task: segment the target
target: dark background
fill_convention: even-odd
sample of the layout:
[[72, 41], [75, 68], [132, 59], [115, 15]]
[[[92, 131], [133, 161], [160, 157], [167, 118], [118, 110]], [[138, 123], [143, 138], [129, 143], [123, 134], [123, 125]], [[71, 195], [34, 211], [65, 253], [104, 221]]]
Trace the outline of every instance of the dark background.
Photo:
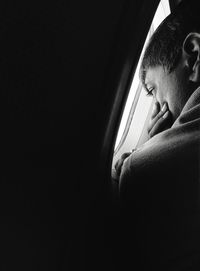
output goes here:
[[136, 64], [150, 23], [158, 1], [125, 1], [120, 0], [82, 1], [0, 1], [0, 59], [1, 121], [1, 170], [0, 193], [0, 270], [117, 270], [119, 258], [117, 252], [121, 249], [117, 242], [120, 230], [117, 225], [118, 218], [117, 213], [119, 207], [112, 202], [113, 197], [110, 185], [110, 167], [114, 142], [123, 106], [134, 69]]

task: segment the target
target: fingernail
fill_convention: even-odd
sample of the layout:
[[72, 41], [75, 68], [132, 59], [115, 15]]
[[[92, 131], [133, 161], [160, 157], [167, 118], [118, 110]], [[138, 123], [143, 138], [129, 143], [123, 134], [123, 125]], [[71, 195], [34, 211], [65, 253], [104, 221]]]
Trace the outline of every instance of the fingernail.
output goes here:
[[161, 111], [163, 112], [166, 111], [167, 107], [166, 102], [162, 107]]
[[168, 112], [168, 110], [163, 116], [164, 119], [167, 118]]

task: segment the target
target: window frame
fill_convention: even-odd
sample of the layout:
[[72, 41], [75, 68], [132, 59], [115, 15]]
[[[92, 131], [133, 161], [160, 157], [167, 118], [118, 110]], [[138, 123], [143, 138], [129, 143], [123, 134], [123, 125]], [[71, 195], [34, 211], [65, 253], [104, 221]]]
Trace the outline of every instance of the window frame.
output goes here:
[[108, 70], [105, 72], [106, 76], [103, 86], [107, 93], [111, 93], [108, 99], [105, 100], [105, 109], [106, 115], [101, 117], [105, 118], [104, 127], [104, 131], [102, 138], [100, 157], [99, 164], [99, 174], [110, 179], [111, 177], [111, 171], [113, 159], [114, 148], [118, 131], [126, 101], [129, 91], [133, 76], [135, 72], [140, 55], [150, 26], [160, 0], [153, 0], [145, 1], [146, 0], [131, 1], [127, 0], [124, 7], [118, 27], [116, 30], [116, 35], [114, 40], [109, 63], [108, 64]]
[[[121, 154], [127, 151], [128, 150], [123, 151], [123, 146], [126, 140], [132, 121], [141, 93], [142, 89], [142, 85], [143, 84], [139, 83], [134, 97], [132, 103], [127, 119], [124, 130], [122, 134], [121, 138], [118, 143], [114, 150], [113, 160], [113, 164], [114, 166], [116, 160], [120, 157]], [[137, 147], [143, 143], [148, 139], [147, 131], [147, 126], [149, 117], [153, 102], [153, 99], [149, 105], [149, 109], [142, 129], [135, 147], [137, 148]], [[153, 21], [160, 3], [163, 5], [162, 1], [159, 1], [158, 5], [154, 13], [153, 19], [146, 37], [145, 41], [140, 58], [141, 58], [143, 53], [145, 49], [146, 44], [154, 32], [155, 31]], [[170, 3], [168, 0], [169, 10], [169, 12], [171, 12]], [[166, 16], [168, 15], [168, 11], [166, 11]], [[140, 64], [138, 60], [137, 66]], [[160, 23], [155, 26], [157, 27]], [[134, 80], [134, 76], [133, 79], [131, 80]]]

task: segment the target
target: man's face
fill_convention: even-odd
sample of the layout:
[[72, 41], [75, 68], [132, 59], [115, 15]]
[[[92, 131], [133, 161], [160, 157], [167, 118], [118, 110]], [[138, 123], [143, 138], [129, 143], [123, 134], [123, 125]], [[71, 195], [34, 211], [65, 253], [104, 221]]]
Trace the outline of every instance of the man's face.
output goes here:
[[154, 98], [159, 104], [161, 109], [163, 105], [166, 102], [171, 113], [174, 121], [180, 114], [182, 110], [190, 95], [188, 80], [187, 72], [180, 63], [174, 70], [170, 73], [161, 66], [152, 67], [147, 70], [145, 81], [146, 88], [153, 94]]

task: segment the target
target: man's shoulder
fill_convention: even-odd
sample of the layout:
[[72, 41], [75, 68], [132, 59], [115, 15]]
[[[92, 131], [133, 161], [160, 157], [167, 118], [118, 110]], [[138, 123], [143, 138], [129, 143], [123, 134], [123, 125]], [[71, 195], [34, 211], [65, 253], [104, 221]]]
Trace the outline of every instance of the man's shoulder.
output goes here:
[[[141, 180], [156, 178], [160, 179], [163, 174], [166, 176], [172, 177], [178, 171], [182, 171], [185, 175], [184, 171], [196, 170], [199, 166], [200, 156], [200, 119], [193, 121], [178, 125], [167, 130], [157, 135], [152, 138], [139, 148], [127, 158], [123, 166], [122, 170], [121, 181], [124, 179], [128, 179], [134, 182], [141, 182]], [[177, 173], [181, 175], [181, 172]]]

